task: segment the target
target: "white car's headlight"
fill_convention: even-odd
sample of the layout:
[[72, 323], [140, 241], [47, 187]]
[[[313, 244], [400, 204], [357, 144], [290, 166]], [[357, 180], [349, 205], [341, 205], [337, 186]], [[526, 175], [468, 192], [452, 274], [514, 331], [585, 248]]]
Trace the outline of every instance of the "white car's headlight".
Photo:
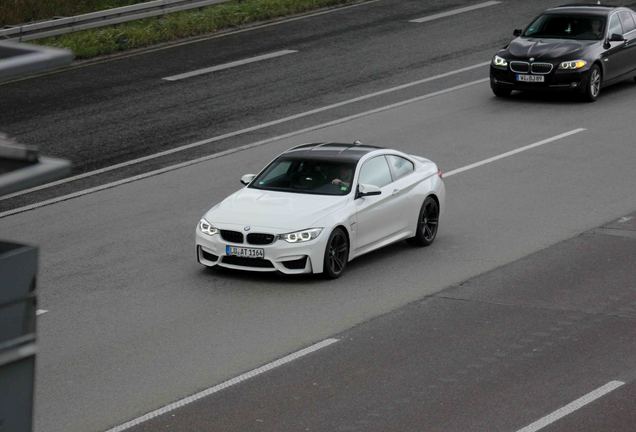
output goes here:
[[507, 67], [508, 65], [508, 61], [505, 59], [497, 55], [496, 54], [493, 58], [492, 62], [494, 66], [499, 67]]
[[202, 218], [199, 222], [198, 227], [201, 232], [210, 236], [217, 234], [219, 230], [211, 224], [204, 218]]
[[562, 62], [559, 67], [560, 69], [571, 70], [575, 70], [580, 69], [586, 66], [587, 62], [584, 60], [572, 60], [574, 61], [570, 61]]
[[290, 243], [306, 242], [314, 239], [319, 236], [323, 229], [321, 228], [313, 228], [279, 235], [278, 238], [286, 241]]

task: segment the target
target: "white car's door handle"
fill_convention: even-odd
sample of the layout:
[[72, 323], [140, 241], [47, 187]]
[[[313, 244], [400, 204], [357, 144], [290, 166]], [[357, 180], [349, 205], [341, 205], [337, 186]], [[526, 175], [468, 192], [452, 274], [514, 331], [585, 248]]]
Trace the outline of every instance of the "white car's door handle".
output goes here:
[[399, 194], [401, 190], [399, 189], [394, 189], [392, 193], [394, 195]]

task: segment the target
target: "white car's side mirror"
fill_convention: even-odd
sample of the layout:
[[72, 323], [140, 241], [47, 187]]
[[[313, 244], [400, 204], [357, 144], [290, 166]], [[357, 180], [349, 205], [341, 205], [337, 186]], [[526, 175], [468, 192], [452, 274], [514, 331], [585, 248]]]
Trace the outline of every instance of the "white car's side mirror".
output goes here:
[[253, 181], [256, 176], [256, 174], [246, 174], [242, 176], [240, 181], [241, 181], [242, 184], [247, 185]]
[[356, 198], [364, 197], [365, 196], [369, 196], [380, 195], [382, 190], [378, 187], [374, 185], [364, 184], [359, 184], [356, 196]]

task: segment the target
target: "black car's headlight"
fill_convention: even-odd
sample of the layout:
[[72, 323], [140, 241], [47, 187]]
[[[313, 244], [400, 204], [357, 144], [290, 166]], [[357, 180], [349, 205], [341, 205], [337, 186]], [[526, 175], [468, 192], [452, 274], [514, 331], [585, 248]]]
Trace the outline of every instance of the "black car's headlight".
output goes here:
[[201, 232], [207, 235], [212, 236], [218, 233], [219, 231], [218, 229], [211, 224], [204, 218], [202, 218], [199, 222], [198, 227]]
[[314, 239], [318, 237], [322, 231], [322, 228], [313, 228], [289, 233], [281, 234], [277, 237], [280, 239], [290, 243], [296, 243], [309, 241]]
[[493, 58], [492, 62], [493, 66], [497, 67], [506, 68], [508, 65], [508, 61], [502, 57], [498, 55], [495, 55]]
[[584, 60], [573, 60], [571, 61], [567, 61], [563, 62], [559, 65], [559, 69], [566, 70], [577, 70], [582, 68], [586, 66], [588, 63]]

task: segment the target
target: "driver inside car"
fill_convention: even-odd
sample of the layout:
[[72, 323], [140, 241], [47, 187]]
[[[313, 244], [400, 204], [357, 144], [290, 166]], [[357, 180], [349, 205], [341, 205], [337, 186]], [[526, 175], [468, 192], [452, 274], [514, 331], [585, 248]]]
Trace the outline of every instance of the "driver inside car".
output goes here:
[[338, 174], [331, 182], [332, 184], [337, 185], [343, 188], [343, 187], [347, 189], [351, 186], [352, 176], [352, 168], [345, 166], [340, 166]]

